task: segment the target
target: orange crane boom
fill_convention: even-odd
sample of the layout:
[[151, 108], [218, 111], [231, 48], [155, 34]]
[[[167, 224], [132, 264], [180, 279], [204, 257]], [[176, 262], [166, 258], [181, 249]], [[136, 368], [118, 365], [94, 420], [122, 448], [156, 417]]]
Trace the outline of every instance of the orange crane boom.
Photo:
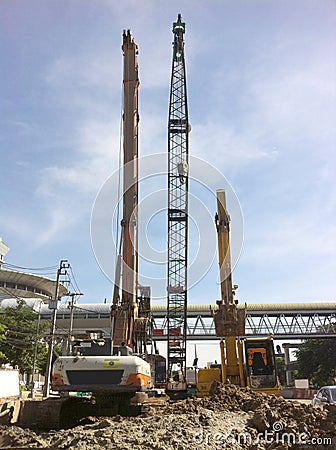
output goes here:
[[121, 346], [123, 342], [128, 347], [134, 347], [133, 337], [134, 323], [138, 315], [137, 289], [138, 257], [138, 236], [137, 232], [138, 212], [138, 124], [139, 120], [138, 107], [138, 89], [139, 85], [137, 56], [138, 48], [129, 30], [123, 32], [123, 43], [122, 48], [124, 60], [123, 92], [124, 96], [123, 115], [123, 218], [121, 223], [122, 227], [122, 258], [118, 257], [121, 266], [122, 280], [122, 289], [121, 302], [118, 295], [113, 295], [112, 316], [113, 345]]

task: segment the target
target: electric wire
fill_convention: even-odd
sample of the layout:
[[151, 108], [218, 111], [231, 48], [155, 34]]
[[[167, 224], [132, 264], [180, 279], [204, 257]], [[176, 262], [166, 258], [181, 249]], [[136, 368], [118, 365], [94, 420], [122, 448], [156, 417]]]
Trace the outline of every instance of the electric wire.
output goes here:
[[75, 289], [74, 290], [78, 293], [82, 292], [81, 291], [79, 287], [76, 279], [71, 265], [70, 265], [69, 269], [70, 267], [71, 276], [73, 280]]
[[120, 207], [121, 209], [120, 202], [121, 187], [122, 179], [121, 175], [122, 159], [123, 137], [123, 99], [124, 101], [123, 94], [123, 90], [121, 87], [120, 106], [120, 115], [119, 138], [119, 143], [118, 166], [118, 177], [117, 206], [116, 229], [116, 235], [115, 258], [115, 263], [117, 266], [118, 252], [119, 254], [118, 247], [120, 236]]
[[19, 266], [6, 262], [2, 263], [3, 267], [13, 268], [14, 269], [27, 270], [39, 272], [40, 271], [48, 271], [55, 270], [59, 267], [57, 266], [49, 266], [37, 268], [27, 267]]
[[75, 305], [74, 308], [80, 310], [96, 314], [98, 314], [98, 311], [91, 310], [87, 308], [81, 307], [77, 305]]
[[[124, 100], [123, 85], [123, 81], [121, 85], [120, 96], [120, 113], [119, 136], [119, 141], [118, 164], [118, 177], [117, 200], [117, 208], [116, 225], [115, 258], [115, 275], [118, 263], [118, 257], [121, 253], [122, 235], [122, 228], [120, 231], [120, 211], [122, 202], [120, 202], [121, 189], [122, 179], [122, 170], [121, 172], [122, 164], [122, 160], [123, 138], [123, 108]], [[119, 283], [119, 280], [114, 279], [114, 284]], [[112, 291], [112, 299], [114, 295]], [[114, 286], [113, 292], [115, 288]]]
[[[22, 297], [21, 297], [11, 290], [10, 290], [5, 287], [1, 286], [0, 288], [0, 292], [2, 291], [8, 294], [9, 298], [14, 298], [18, 301], [24, 301], [26, 300]], [[67, 329], [56, 325], [56, 328], [57, 334], [62, 334], [67, 331]], [[80, 291], [79, 287], [74, 275], [72, 268], [71, 269], [72, 277], [74, 281], [72, 284], [73, 287], [77, 286], [78, 290], [79, 291]], [[67, 271], [68, 279], [69, 280], [64, 280], [63, 283], [72, 281], [71, 280]], [[37, 312], [36, 312], [33, 308], [30, 308], [33, 311], [37, 314], [41, 314]], [[50, 314], [50, 322], [52, 316]], [[19, 265], [14, 267], [19, 268]], [[58, 269], [58, 266], [55, 266], [56, 269]], [[44, 336], [48, 338], [49, 335]], [[3, 316], [2, 318], [2, 324], [3, 322]], [[30, 307], [26, 304], [28, 308]], [[6, 326], [5, 322], [4, 325]], [[69, 267], [71, 267], [70, 264]]]

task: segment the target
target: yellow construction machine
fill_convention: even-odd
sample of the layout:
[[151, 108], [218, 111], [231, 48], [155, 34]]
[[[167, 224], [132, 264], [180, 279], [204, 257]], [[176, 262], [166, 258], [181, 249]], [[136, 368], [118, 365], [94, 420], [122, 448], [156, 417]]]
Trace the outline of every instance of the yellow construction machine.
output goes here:
[[225, 190], [217, 190], [217, 205], [218, 211], [215, 217], [215, 222], [217, 231], [221, 294], [221, 300], [217, 301], [217, 308], [213, 313], [216, 335], [221, 338], [220, 346], [221, 358], [221, 364], [215, 364], [205, 369], [199, 369], [197, 383], [197, 396], [201, 397], [209, 395], [211, 386], [214, 380], [243, 387], [249, 387], [256, 391], [279, 395], [279, 383], [276, 371], [276, 365], [274, 347], [272, 337], [267, 337], [245, 338], [246, 303], [244, 306], [238, 305], [238, 301], [235, 297], [235, 292], [238, 286], [232, 284], [230, 245], [230, 219], [226, 206]]

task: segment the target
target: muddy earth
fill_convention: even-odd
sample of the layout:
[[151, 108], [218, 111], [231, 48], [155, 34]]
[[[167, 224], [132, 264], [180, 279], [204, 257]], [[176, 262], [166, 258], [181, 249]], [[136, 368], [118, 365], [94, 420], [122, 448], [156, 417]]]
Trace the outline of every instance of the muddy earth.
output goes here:
[[23, 449], [33, 448], [82, 450], [86, 449], [155, 450], [232, 449], [269, 450], [273, 449], [284, 450], [290, 449], [311, 450], [336, 450], [336, 408], [328, 407], [323, 410], [314, 408], [310, 405], [285, 400], [277, 397], [254, 393], [249, 390], [229, 385], [214, 384], [210, 398], [190, 399], [167, 403], [159, 408], [148, 407], [146, 412], [137, 417], [86, 417], [75, 428], [40, 433], [15, 426], [0, 426], [0, 448]]

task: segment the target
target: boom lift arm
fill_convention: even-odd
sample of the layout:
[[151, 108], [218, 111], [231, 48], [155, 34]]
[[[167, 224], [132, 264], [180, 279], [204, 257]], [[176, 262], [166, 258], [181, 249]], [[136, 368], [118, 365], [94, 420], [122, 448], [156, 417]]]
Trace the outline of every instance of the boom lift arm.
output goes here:
[[[241, 341], [237, 341], [237, 337], [245, 335], [245, 328], [246, 306], [242, 309], [237, 308], [238, 301], [234, 298], [235, 292], [232, 285], [230, 242], [230, 217], [227, 211], [226, 204], [225, 190], [217, 190], [217, 213], [215, 217], [215, 221], [217, 232], [219, 265], [221, 294], [221, 300], [217, 301], [218, 309], [214, 314], [214, 319], [216, 334], [222, 338], [220, 345], [222, 362], [221, 366], [223, 383], [228, 379], [235, 385], [245, 386], [244, 370], [243, 365], [243, 350]], [[238, 285], [233, 287], [237, 289]]]
[[246, 303], [244, 308], [238, 308], [238, 301], [234, 297], [237, 286], [232, 286], [230, 246], [230, 218], [227, 211], [225, 194], [224, 190], [217, 190], [217, 205], [218, 211], [215, 218], [217, 231], [219, 264], [220, 268], [221, 300], [217, 302], [219, 308], [214, 314], [214, 319], [216, 335], [222, 338], [220, 343], [221, 355], [221, 382], [228, 382], [242, 387], [247, 386], [255, 390], [272, 394], [279, 395], [279, 384], [277, 376], [273, 341], [270, 336], [253, 339], [245, 337]]
[[[137, 286], [138, 262], [138, 237], [137, 233], [138, 207], [138, 124], [139, 120], [138, 107], [138, 90], [139, 84], [137, 54], [137, 46], [129, 30], [124, 30], [122, 48], [124, 59], [124, 69], [123, 84], [124, 98], [123, 121], [123, 212], [121, 240], [122, 258], [118, 256], [116, 275], [120, 278], [120, 269], [122, 274], [122, 290], [121, 301], [117, 293], [118, 289], [114, 290], [113, 300], [111, 312], [112, 324], [113, 345], [118, 346], [124, 345], [137, 348], [137, 344], [134, 339], [134, 329], [138, 314]], [[116, 279], [114, 283], [118, 286], [120, 280]]]
[[[123, 209], [122, 230], [111, 313], [111, 347], [108, 340], [97, 342], [85, 338], [79, 341], [72, 356], [59, 357], [54, 364], [53, 377], [53, 389], [62, 392], [91, 392], [95, 403], [94, 414], [101, 414], [103, 410], [108, 414], [132, 410], [131, 400], [134, 394], [150, 389], [152, 384], [151, 364], [139, 355], [139, 349], [146, 342], [150, 311], [150, 288], [141, 286], [141, 295], [138, 299], [138, 245], [137, 226], [138, 194], [138, 91], [139, 81], [138, 76], [137, 47], [129, 30], [123, 33], [124, 81], [123, 142]], [[121, 288], [121, 299], [119, 293], [120, 276], [122, 276]]]

